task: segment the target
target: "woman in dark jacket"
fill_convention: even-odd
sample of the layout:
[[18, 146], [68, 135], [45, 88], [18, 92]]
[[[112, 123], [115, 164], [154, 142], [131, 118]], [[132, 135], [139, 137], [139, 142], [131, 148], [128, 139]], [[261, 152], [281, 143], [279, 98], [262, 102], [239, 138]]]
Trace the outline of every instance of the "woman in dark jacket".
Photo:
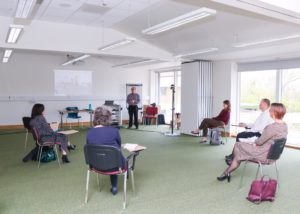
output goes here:
[[200, 142], [201, 143], [207, 141], [207, 138], [208, 128], [213, 128], [221, 126], [226, 126], [229, 121], [230, 117], [231, 105], [229, 100], [224, 100], [223, 103], [223, 108], [222, 110], [217, 117], [209, 118], [205, 118], [201, 123], [198, 129], [195, 130], [190, 133], [195, 134], [199, 134], [201, 129], [202, 131], [203, 129], [202, 138]]
[[[106, 145], [115, 147], [119, 149], [121, 149], [121, 140], [119, 132], [116, 128], [109, 126], [111, 121], [111, 113], [108, 109], [101, 107], [99, 107], [95, 109], [94, 115], [94, 119], [93, 121], [94, 127], [88, 131], [86, 138], [87, 144]], [[117, 175], [110, 175], [111, 186], [111, 191], [114, 196], [116, 194], [118, 190], [117, 185], [118, 179]], [[125, 159], [126, 158], [122, 157], [123, 165], [125, 168]], [[117, 169], [111, 169], [111, 171], [115, 171]]]
[[39, 136], [39, 141], [42, 145], [45, 142], [60, 142], [61, 144], [62, 160], [63, 163], [68, 163], [70, 162], [67, 156], [67, 150], [71, 150], [70, 149], [74, 150], [75, 146], [70, 144], [66, 135], [61, 134], [54, 132], [49, 124], [46, 120], [43, 114], [45, 108], [43, 104], [35, 104], [32, 109], [31, 119], [30, 124], [30, 126], [36, 130]]

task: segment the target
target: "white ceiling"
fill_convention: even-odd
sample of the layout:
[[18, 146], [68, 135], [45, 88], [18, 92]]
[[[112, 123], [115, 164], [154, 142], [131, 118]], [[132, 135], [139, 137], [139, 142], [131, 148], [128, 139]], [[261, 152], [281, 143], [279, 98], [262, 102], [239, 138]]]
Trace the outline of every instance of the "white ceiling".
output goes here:
[[[262, 40], [289, 35], [300, 34], [300, 30], [299, 25], [264, 15], [208, 0], [43, 0], [41, 4], [33, 18], [33, 20], [99, 27], [103, 26], [113, 28], [124, 33], [163, 49], [175, 55], [213, 47], [219, 48], [218, 52], [203, 54], [191, 57], [194, 58], [215, 60], [230, 59], [253, 58], [263, 56], [280, 57], [297, 55], [300, 49], [300, 39], [279, 42], [241, 49], [233, 48], [232, 43]], [[194, 22], [172, 30], [153, 36], [146, 36], [141, 33], [143, 29], [199, 8], [206, 7], [217, 10], [216, 16]], [[0, 0], [0, 16], [14, 17], [17, 0]], [[228, 2], [235, 2], [235, 0], [228, 0]], [[300, 1], [294, 0], [298, 5]], [[274, 51], [274, 47], [279, 47], [275, 50]], [[294, 49], [290, 49], [291, 45]]]

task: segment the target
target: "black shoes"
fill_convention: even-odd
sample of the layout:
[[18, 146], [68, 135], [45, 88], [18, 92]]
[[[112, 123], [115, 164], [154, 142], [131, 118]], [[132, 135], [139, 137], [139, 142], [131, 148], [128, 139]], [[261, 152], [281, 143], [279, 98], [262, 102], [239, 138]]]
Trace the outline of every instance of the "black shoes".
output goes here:
[[111, 191], [113, 195], [116, 195], [118, 191], [118, 188], [116, 187], [112, 187], [110, 191]]
[[69, 151], [74, 150], [75, 150], [76, 146], [77, 145], [68, 145], [68, 147], [67, 147]]
[[130, 129], [131, 127], [132, 126], [128, 126], [127, 129]]
[[231, 176], [228, 172], [228, 174], [223, 174], [219, 177], [217, 177], [218, 182], [219, 181], [223, 181], [227, 179], [228, 183], [231, 181]]
[[70, 163], [69, 159], [68, 159], [67, 155], [62, 155], [62, 162], [65, 163]]

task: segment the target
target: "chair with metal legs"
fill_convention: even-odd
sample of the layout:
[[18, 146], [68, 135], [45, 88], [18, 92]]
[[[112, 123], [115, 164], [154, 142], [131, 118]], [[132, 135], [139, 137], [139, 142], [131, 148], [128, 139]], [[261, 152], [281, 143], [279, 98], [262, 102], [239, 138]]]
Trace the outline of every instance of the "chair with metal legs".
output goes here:
[[281, 139], [275, 139], [270, 148], [268, 153], [267, 158], [265, 161], [261, 161], [254, 158], [256, 157], [254, 157], [251, 159], [246, 160], [244, 165], [242, 175], [240, 181], [239, 188], [241, 188], [242, 187], [243, 179], [246, 167], [249, 162], [257, 164], [258, 168], [257, 169], [256, 175], [256, 179], [258, 178], [258, 174], [260, 170], [260, 175], [263, 176], [263, 165], [270, 165], [274, 163], [276, 173], [277, 183], [279, 187], [279, 176], [277, 164], [276, 162], [280, 157], [282, 153], [286, 143], [286, 139], [284, 138]]
[[28, 134], [32, 132], [32, 128], [30, 126], [30, 122], [31, 118], [29, 117], [23, 117], [22, 119], [24, 128], [26, 129], [25, 140], [25, 149], [27, 148], [28, 138]]
[[[93, 172], [97, 174], [97, 180], [99, 189], [101, 192], [101, 182], [100, 184], [99, 174], [106, 175], [124, 175], [123, 186], [124, 191], [123, 202], [123, 209], [125, 209], [127, 204], [127, 179], [129, 175], [129, 170], [130, 172], [131, 180], [133, 192], [135, 192], [134, 179], [134, 171], [135, 159], [138, 153], [133, 153], [127, 157], [126, 161], [126, 165], [124, 168], [122, 160], [123, 158], [121, 151], [117, 148], [110, 146], [100, 145], [86, 144], [84, 147], [84, 152], [86, 164], [88, 165], [87, 176], [86, 181], [86, 185], [85, 204], [88, 200], [89, 180], [90, 176], [90, 172]], [[132, 158], [132, 163], [129, 167], [129, 162]]]
[[33, 137], [36, 142], [36, 144], [38, 147], [37, 159], [38, 163], [38, 169], [40, 166], [40, 164], [42, 153], [44, 147], [53, 147], [55, 151], [57, 159], [59, 166], [60, 167], [61, 167], [58, 154], [57, 145], [59, 145], [62, 143], [58, 142], [45, 142], [41, 143], [40, 141], [40, 137], [36, 129], [34, 128], [32, 128], [32, 131]]

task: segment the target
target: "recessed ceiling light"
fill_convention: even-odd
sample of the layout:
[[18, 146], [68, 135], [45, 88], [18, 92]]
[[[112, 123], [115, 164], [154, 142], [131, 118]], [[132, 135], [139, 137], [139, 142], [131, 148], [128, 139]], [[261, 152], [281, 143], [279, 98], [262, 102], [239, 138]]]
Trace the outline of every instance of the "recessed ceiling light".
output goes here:
[[16, 43], [18, 39], [19, 38], [21, 33], [23, 29], [23, 26], [21, 25], [10, 25], [9, 30], [7, 36], [6, 42], [9, 43]]

